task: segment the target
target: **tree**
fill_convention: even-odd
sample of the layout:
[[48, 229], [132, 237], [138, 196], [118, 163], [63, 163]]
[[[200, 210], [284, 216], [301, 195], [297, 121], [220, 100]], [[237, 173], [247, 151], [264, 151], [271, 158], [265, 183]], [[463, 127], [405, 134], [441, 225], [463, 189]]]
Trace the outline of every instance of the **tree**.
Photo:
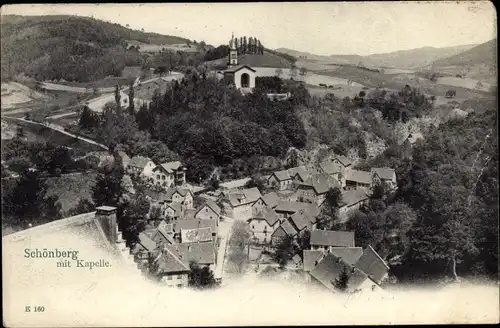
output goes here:
[[17, 126], [16, 129], [16, 137], [19, 138], [23, 138], [25, 135], [24, 130], [22, 126]]
[[318, 229], [339, 229], [343, 227], [338, 216], [338, 211], [340, 207], [342, 199], [342, 195], [341, 191], [337, 188], [330, 188], [327, 192], [325, 198], [324, 204], [319, 216], [318, 217]]
[[280, 242], [277, 246], [273, 256], [275, 261], [280, 265], [278, 266], [282, 269], [285, 268], [288, 262], [292, 256], [293, 254], [293, 240], [291, 236], [287, 235], [280, 241]]
[[248, 52], [248, 48], [247, 39], [245, 35], [243, 38], [243, 51], [241, 52], [246, 53]]
[[213, 189], [211, 190], [215, 190], [219, 189], [220, 183], [218, 177], [214, 175], [214, 177], [213, 175], [209, 182], [209, 186]]
[[265, 191], [265, 183], [262, 178], [259, 177], [255, 175], [253, 175], [249, 181], [247, 181], [244, 187], [247, 188], [252, 188], [257, 187], [261, 193], [264, 191]]
[[94, 211], [95, 209], [95, 204], [88, 199], [84, 198], [85, 199], [80, 199], [76, 206], [72, 208], [68, 211], [68, 216], [73, 216], [84, 213], [88, 213]]
[[115, 101], [117, 109], [120, 109], [121, 107], [121, 98], [120, 89], [119, 85], [116, 85], [115, 90]]
[[300, 68], [300, 75], [304, 76], [307, 75], [307, 70], [304, 66]]
[[239, 247], [234, 247], [230, 249], [230, 254], [229, 252], [228, 260], [231, 265], [231, 267], [235, 272], [239, 274], [243, 273], [247, 263], [248, 263], [248, 253], [243, 249]]
[[334, 284], [335, 288], [342, 292], [343, 292], [347, 291], [349, 278], [349, 272], [346, 266], [347, 265], [343, 265], [343, 268], [339, 276], [335, 279]]
[[92, 196], [94, 203], [99, 206], [105, 205], [112, 206], [117, 206], [120, 199], [123, 193], [121, 182], [124, 174], [123, 164], [117, 155], [111, 165], [106, 165], [99, 170], [96, 183], [92, 189]]
[[212, 270], [207, 266], [201, 267], [194, 262], [190, 262], [190, 271], [188, 275], [188, 285], [196, 289], [206, 289], [215, 287], [216, 283]]
[[80, 128], [84, 129], [86, 130], [95, 128], [99, 126], [100, 120], [98, 115], [94, 112], [87, 106], [84, 106], [82, 111], [80, 115], [79, 124]]
[[129, 88], [129, 111], [130, 115], [135, 116], [135, 108], [134, 97], [134, 93], [133, 82], [131, 82]]
[[48, 186], [38, 170], [25, 169], [21, 172], [19, 180], [10, 191], [4, 189], [2, 193], [2, 212], [5, 223], [15, 226], [20, 226], [26, 229], [29, 224], [36, 225], [41, 224], [61, 218], [60, 211], [61, 207], [57, 196], [48, 195]]
[[310, 246], [310, 241], [311, 235], [310, 231], [306, 229], [307, 230], [305, 230], [299, 234], [299, 246], [301, 250], [309, 250], [311, 245]]
[[282, 73], [283, 75], [283, 70], [280, 68], [276, 68], [275, 73], [275, 74], [277, 77], [281, 77]]
[[293, 148], [290, 152], [288, 157], [287, 158], [286, 169], [297, 167], [299, 166], [298, 157], [298, 153], [297, 149]]

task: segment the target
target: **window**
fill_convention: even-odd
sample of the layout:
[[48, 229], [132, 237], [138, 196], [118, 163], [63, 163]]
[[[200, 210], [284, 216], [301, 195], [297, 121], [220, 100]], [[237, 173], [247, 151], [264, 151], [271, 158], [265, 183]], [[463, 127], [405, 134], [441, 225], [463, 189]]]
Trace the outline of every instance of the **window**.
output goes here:
[[205, 212], [208, 212], [208, 208], [204, 209], [207, 211]]
[[168, 275], [167, 278], [168, 280], [172, 280], [172, 276], [170, 275]]
[[157, 175], [157, 179], [159, 180], [160, 179], [160, 175]]

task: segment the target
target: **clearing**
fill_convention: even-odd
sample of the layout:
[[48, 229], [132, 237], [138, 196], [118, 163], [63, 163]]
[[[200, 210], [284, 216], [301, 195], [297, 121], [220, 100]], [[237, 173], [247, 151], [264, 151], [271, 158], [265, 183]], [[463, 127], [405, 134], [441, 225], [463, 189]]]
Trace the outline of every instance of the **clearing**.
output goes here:
[[1, 103], [2, 111], [16, 107], [16, 106], [29, 103], [37, 99], [47, 99], [47, 96], [34, 90], [33, 90], [26, 86], [16, 82], [10, 82], [6, 83], [1, 83]]

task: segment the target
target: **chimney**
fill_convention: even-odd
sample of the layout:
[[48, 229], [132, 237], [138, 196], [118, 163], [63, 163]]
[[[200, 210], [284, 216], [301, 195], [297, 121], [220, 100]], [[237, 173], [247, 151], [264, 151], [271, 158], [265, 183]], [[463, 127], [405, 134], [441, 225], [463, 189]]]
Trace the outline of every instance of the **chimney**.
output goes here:
[[109, 242], [113, 244], [117, 242], [117, 237], [118, 232], [116, 212], [117, 208], [109, 206], [101, 206], [97, 207], [95, 216], [97, 220], [104, 232]]

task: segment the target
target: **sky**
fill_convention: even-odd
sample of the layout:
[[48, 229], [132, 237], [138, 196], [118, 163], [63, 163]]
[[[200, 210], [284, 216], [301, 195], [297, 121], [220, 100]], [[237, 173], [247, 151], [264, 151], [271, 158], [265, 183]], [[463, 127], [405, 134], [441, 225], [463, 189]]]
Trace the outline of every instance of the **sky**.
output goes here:
[[63, 14], [88, 16], [150, 32], [178, 36], [214, 45], [227, 44], [233, 32], [237, 36], [253, 36], [259, 38], [266, 47], [274, 49], [279, 48], [287, 48], [321, 55], [344, 54], [365, 55], [417, 48], [426, 46], [439, 47], [483, 43], [496, 37], [496, 12], [494, 7], [489, 1], [465, 2], [424, 2], [350, 2], [324, 3], [320, 2], [298, 3], [204, 3], [136, 4], [67, 4], [5, 5], [1, 7], [2, 15], [10, 14], [29, 15], [50, 15]]

